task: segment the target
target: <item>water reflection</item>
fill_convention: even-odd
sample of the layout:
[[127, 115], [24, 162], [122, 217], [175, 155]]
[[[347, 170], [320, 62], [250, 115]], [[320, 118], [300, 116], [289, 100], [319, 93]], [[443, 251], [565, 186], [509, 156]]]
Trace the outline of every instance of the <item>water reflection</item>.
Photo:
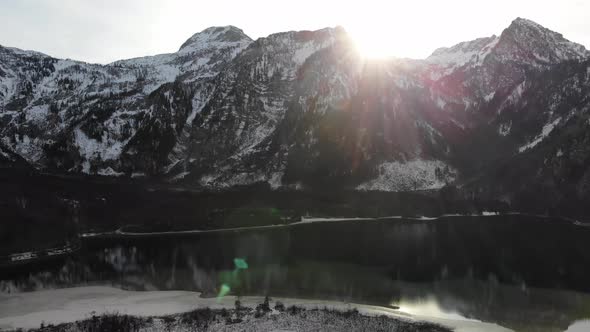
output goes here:
[[[423, 310], [430, 310], [435, 314], [439, 311], [446, 315], [456, 314], [462, 317], [487, 322], [492, 322], [504, 327], [519, 331], [564, 331], [574, 321], [585, 318], [590, 318], [590, 295], [570, 291], [529, 288], [475, 280], [447, 280], [433, 283], [420, 283], [394, 282], [402, 295], [398, 302], [403, 309], [406, 303], [410, 303], [410, 310], [418, 311]], [[423, 304], [412, 307], [414, 303]]]
[[0, 289], [15, 290], [103, 282], [134, 290], [195, 290], [212, 297], [228, 293], [240, 295], [265, 295], [346, 301], [387, 306], [394, 304], [405, 312], [448, 319], [475, 320], [494, 323], [518, 331], [563, 331], [576, 321], [590, 318], [590, 295], [584, 292], [589, 290], [590, 267], [590, 229], [548, 222], [536, 223], [531, 219], [472, 219], [425, 221], [385, 221], [312, 224], [283, 229], [231, 232], [196, 236], [131, 239], [94, 240], [86, 243], [80, 254], [54, 271], [27, 272], [24, 276], [0, 282]]
[[427, 297], [422, 299], [402, 298], [398, 301], [391, 302], [391, 306], [399, 307], [399, 311], [410, 314], [414, 316], [425, 316], [444, 319], [456, 320], [477, 321], [475, 320], [466, 318], [455, 311], [448, 311], [442, 308], [436, 297], [432, 296]]

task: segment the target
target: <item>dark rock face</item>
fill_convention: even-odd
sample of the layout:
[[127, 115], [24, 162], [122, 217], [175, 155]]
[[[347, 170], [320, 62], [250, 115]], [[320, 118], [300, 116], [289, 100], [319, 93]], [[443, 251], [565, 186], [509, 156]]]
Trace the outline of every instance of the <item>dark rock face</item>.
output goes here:
[[31, 168], [24, 159], [10, 149], [0, 143], [0, 169], [17, 168], [27, 170]]
[[589, 198], [590, 179], [588, 142], [590, 79], [590, 54], [585, 48], [529, 20], [518, 18], [500, 34], [439, 49], [425, 60], [396, 59], [373, 61], [361, 58], [345, 32], [341, 28], [279, 33], [252, 42], [238, 27], [211, 27], [189, 38], [176, 53], [118, 61], [105, 66], [52, 58], [43, 54], [0, 47], [0, 139], [7, 154], [18, 156], [34, 167], [57, 173], [80, 173], [130, 177], [155, 177], [192, 186], [221, 188], [265, 182], [274, 187], [330, 187], [394, 191], [436, 189], [454, 183], [472, 192], [513, 200], [539, 186], [560, 196], [560, 200], [573, 196], [576, 200]]

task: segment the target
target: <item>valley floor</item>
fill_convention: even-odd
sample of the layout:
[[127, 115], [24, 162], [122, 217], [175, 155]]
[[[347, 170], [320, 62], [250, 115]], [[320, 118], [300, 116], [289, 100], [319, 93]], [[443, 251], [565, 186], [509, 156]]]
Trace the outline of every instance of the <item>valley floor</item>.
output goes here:
[[[222, 298], [201, 298], [200, 293], [183, 291], [130, 292], [111, 287], [91, 286], [83, 287], [0, 295], [0, 329], [34, 329], [51, 324], [59, 326], [42, 331], [75, 331], [92, 329], [97, 324], [130, 324], [144, 331], [169, 330], [174, 331], [197, 330], [220, 331], [242, 331], [246, 330], [269, 331], [283, 330], [294, 331], [325, 330], [356, 330], [449, 331], [487, 331], [491, 332], [510, 331], [497, 325], [459, 318], [449, 319], [412, 315], [394, 309], [349, 303], [313, 300], [272, 298], [268, 311], [254, 309], [265, 301], [262, 297], [239, 297], [243, 309], [236, 313], [235, 303], [237, 298], [233, 296], [226, 296]], [[279, 302], [285, 305], [285, 311], [275, 306]]]

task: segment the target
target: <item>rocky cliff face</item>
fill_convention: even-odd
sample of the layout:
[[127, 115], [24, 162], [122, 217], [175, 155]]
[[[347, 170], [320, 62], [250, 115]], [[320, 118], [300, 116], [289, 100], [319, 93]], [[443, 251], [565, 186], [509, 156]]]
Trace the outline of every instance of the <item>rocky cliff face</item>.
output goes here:
[[68, 60], [60, 60], [38, 53], [7, 48], [0, 48], [0, 104], [3, 142], [36, 167], [55, 171], [107, 175], [139, 174], [153, 175], [161, 173], [168, 164], [167, 159], [170, 149], [182, 131], [187, 118], [193, 114], [192, 100], [212, 89], [211, 82], [227, 64], [252, 41], [236, 27], [208, 28], [191, 37], [177, 53], [119, 61], [105, 66], [89, 64]]
[[62, 173], [80, 173], [127, 177], [154, 177], [198, 187], [220, 188], [266, 182], [275, 187], [295, 188], [321, 186], [367, 190], [403, 191], [440, 188], [451, 183], [509, 199], [532, 183], [576, 197], [590, 197], [588, 147], [590, 54], [586, 49], [533, 22], [518, 18], [500, 34], [439, 49], [425, 60], [392, 59], [377, 61], [360, 58], [345, 31], [339, 28], [275, 34], [253, 41], [236, 27], [212, 27], [194, 35], [175, 53], [119, 61], [105, 66], [53, 58], [39, 53], [0, 47], [0, 138], [6, 154], [19, 156], [38, 169]]

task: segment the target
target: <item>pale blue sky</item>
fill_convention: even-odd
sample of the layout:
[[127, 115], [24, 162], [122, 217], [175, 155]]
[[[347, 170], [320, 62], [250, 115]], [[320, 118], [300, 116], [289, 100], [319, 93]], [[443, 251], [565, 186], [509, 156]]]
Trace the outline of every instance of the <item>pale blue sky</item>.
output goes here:
[[289, 1], [269, 0], [210, 0], [206, 1], [186, 0], [0, 0], [0, 45], [37, 50], [57, 57], [104, 63], [120, 59], [176, 51], [180, 45], [194, 33], [210, 26], [235, 25], [253, 38], [263, 37], [271, 33], [290, 30], [318, 29], [323, 27], [341, 25], [366, 49], [373, 53], [386, 54], [402, 57], [424, 58], [438, 47], [451, 45], [458, 42], [500, 33], [517, 16], [531, 19], [551, 29], [562, 33], [571, 40], [590, 47], [590, 0], [487, 0], [483, 1], [469, 0], [364, 0], [360, 1], [340, 0], [293, 0]]

